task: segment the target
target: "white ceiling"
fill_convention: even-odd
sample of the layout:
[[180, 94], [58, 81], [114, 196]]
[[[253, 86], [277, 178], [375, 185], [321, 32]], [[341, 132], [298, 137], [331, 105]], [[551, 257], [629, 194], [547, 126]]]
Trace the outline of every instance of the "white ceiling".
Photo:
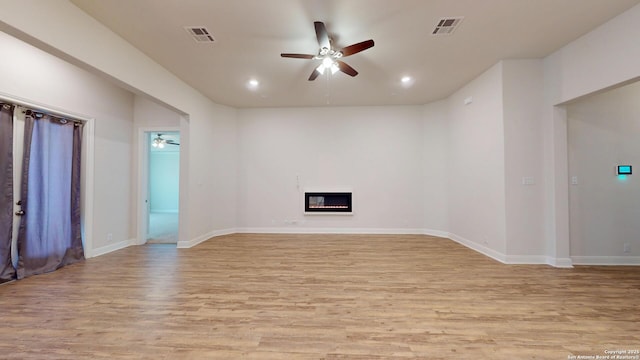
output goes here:
[[[638, 0], [189, 0], [71, 0], [75, 4], [128, 41], [173, 73], [217, 103], [238, 107], [273, 107], [288, 106], [424, 104], [444, 98], [502, 59], [541, 58], [640, 2]], [[315, 54], [318, 50], [313, 21], [324, 21], [337, 49], [368, 39], [375, 40], [375, 47], [343, 59], [360, 73], [354, 79], [343, 73], [321, 76], [313, 82], [306, 80], [320, 61], [280, 58], [282, 52]], [[441, 17], [465, 16], [454, 35], [433, 37], [431, 32]], [[184, 26], [203, 26], [209, 29], [216, 40], [213, 44], [196, 43], [185, 30]], [[254, 77], [261, 83], [256, 90], [249, 90], [246, 83]], [[411, 75], [414, 84], [405, 88], [399, 79]]]

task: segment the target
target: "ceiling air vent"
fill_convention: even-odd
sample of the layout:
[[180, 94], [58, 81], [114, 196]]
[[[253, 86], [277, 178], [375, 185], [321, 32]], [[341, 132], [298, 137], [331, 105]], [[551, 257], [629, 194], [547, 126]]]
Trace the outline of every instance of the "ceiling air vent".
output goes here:
[[203, 43], [213, 43], [215, 40], [208, 30], [204, 27], [200, 26], [188, 26], [184, 28], [194, 39], [196, 42]]
[[434, 30], [433, 29], [432, 35], [451, 35], [462, 21], [464, 17], [449, 17], [440, 19]]

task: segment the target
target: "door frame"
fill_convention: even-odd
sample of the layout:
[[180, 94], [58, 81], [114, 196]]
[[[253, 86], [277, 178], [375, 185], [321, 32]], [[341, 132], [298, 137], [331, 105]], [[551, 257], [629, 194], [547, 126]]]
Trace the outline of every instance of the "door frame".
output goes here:
[[[148, 134], [156, 132], [179, 132], [182, 136], [180, 127], [168, 127], [142, 127], [138, 129], [138, 180], [136, 206], [137, 208], [137, 231], [136, 244], [141, 245], [145, 244], [147, 240], [149, 211], [148, 212], [149, 178], [149, 162], [150, 152], [149, 147], [151, 146]], [[182, 227], [181, 206], [179, 206], [179, 212], [178, 235]], [[180, 150], [180, 166], [182, 174], [182, 147]], [[182, 197], [180, 189], [182, 186], [178, 189], [180, 200]], [[179, 183], [182, 184], [182, 177]]]

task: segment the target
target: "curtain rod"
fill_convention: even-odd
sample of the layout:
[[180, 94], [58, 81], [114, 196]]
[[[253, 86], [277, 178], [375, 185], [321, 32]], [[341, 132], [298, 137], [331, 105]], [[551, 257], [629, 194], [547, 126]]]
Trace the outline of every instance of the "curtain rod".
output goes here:
[[8, 103], [21, 106], [27, 108], [32, 111], [66, 119], [68, 121], [84, 123], [93, 120], [91, 117], [83, 115], [70, 113], [60, 110], [55, 109], [39, 104], [27, 101], [27, 100], [17, 98], [0, 92], [0, 103]]

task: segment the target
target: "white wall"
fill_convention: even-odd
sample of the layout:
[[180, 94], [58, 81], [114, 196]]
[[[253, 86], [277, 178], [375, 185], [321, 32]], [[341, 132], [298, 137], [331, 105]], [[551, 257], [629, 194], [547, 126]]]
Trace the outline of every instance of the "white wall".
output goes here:
[[179, 128], [181, 114], [144, 96], [139, 95], [135, 95], [134, 100], [134, 115], [136, 131], [142, 128]]
[[[133, 116], [133, 95], [81, 69], [33, 47], [0, 31], [0, 47], [5, 55], [0, 58], [0, 75], [3, 80], [0, 84], [0, 92], [46, 106], [74, 113], [84, 114], [95, 119], [95, 180], [93, 233], [86, 236], [92, 236], [93, 248], [99, 248], [131, 239], [134, 232], [130, 225], [131, 212], [129, 207], [131, 170], [130, 163]], [[107, 240], [108, 233], [112, 234], [112, 241]]]
[[[498, 258], [506, 252], [505, 215], [505, 173], [502, 74], [502, 63], [498, 63], [474, 80], [455, 93], [448, 99], [449, 109], [448, 161], [449, 231], [453, 239]], [[472, 96], [472, 103], [465, 105], [464, 100]]]
[[619, 84], [639, 77], [638, 61], [640, 60], [640, 44], [635, 36], [640, 30], [640, 4], [632, 8], [558, 50], [544, 59], [546, 75], [553, 85], [545, 89], [553, 104], [560, 104]]
[[546, 262], [546, 243], [544, 239], [544, 195], [542, 117], [543, 91], [543, 65], [540, 59], [531, 60], [502, 60], [503, 80], [505, 185], [506, 201], [506, 252], [508, 262]]
[[[424, 196], [423, 200], [424, 216], [424, 229], [435, 230], [432, 234], [447, 237], [449, 229], [449, 199], [448, 195], [449, 191], [448, 184], [449, 180], [448, 169], [449, 150], [448, 145], [448, 129], [449, 123], [448, 102], [444, 100], [424, 105], [423, 110], [423, 130], [422, 134], [423, 148], [423, 155], [422, 159]], [[443, 233], [438, 235], [437, 230]]]
[[[442, 126], [431, 126], [431, 121], [424, 121], [424, 107], [419, 106], [245, 109], [238, 111], [239, 131], [239, 195], [238, 220], [240, 228], [277, 229], [281, 231], [310, 231], [321, 228], [325, 231], [408, 232], [422, 231], [425, 227], [425, 190], [435, 201], [429, 206], [436, 209], [446, 204], [437, 192], [442, 188], [445, 174], [437, 168], [443, 163], [444, 150], [439, 143], [425, 143], [425, 131], [434, 137], [443, 135]], [[303, 215], [303, 193], [305, 188], [330, 190], [344, 188], [353, 190], [354, 216]], [[425, 172], [426, 156], [437, 165]], [[442, 226], [442, 217], [430, 220], [434, 226]], [[299, 223], [290, 225], [291, 219]]]
[[[630, 256], [636, 256], [636, 264], [640, 253], [640, 183], [638, 177], [640, 167], [640, 81], [605, 93], [584, 99], [567, 106], [569, 144], [569, 174], [578, 178], [578, 184], [570, 186], [570, 218], [571, 254], [575, 263], [632, 263]], [[636, 174], [622, 178], [615, 176], [615, 165], [634, 164]], [[624, 243], [630, 243], [631, 253], [623, 253]]]
[[180, 132], [184, 146], [180, 149], [186, 161], [181, 161], [181, 192], [189, 194], [181, 197], [180, 222], [188, 226], [181, 226], [179, 246], [190, 246], [206, 239], [212, 235], [232, 231], [236, 222], [236, 146], [235, 109], [215, 104], [88, 15], [66, 0], [14, 0], [3, 2], [3, 10], [0, 14], [0, 30], [7, 31], [68, 61], [101, 74], [138, 93], [151, 97], [182, 114]]
[[149, 161], [149, 203], [151, 212], [173, 213], [177, 213], [179, 209], [179, 184], [180, 154], [178, 150], [172, 149], [168, 151], [151, 151]]
[[555, 259], [556, 264], [570, 266], [569, 206], [567, 148], [567, 129], [566, 112], [563, 106], [556, 106], [565, 102], [627, 82], [640, 77], [640, 44], [634, 35], [640, 33], [640, 5], [637, 5], [578, 39], [568, 44], [544, 59], [544, 94], [543, 117], [544, 160], [543, 167], [545, 182], [545, 235], [548, 257]]

